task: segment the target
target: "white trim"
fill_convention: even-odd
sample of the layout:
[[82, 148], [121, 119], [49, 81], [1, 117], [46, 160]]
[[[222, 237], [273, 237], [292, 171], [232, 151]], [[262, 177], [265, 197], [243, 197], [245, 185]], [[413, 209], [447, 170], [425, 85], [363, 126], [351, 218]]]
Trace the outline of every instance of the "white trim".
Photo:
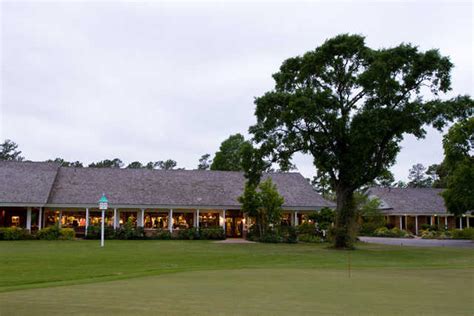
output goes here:
[[118, 219], [119, 215], [118, 217], [118, 212], [117, 208], [114, 208], [113, 224], [113, 228], [116, 229], [118, 228], [118, 223], [119, 223]]
[[415, 216], [415, 233], [417, 236], [419, 232], [418, 221], [418, 216]]

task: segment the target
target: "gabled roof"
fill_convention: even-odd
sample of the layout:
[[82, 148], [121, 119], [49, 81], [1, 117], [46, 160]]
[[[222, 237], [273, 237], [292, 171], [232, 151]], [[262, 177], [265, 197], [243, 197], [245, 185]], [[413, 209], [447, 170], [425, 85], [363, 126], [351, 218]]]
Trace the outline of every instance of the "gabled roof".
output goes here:
[[[105, 168], [60, 168], [55, 186], [53, 188], [49, 202], [51, 204], [96, 204], [101, 194], [106, 193], [111, 205], [118, 205], [122, 206], [131, 205], [193, 206], [240, 207], [237, 197], [241, 195], [243, 190], [245, 179], [242, 172], [187, 170], [160, 170]], [[333, 205], [315, 192], [304, 177], [298, 173], [265, 173], [264, 178], [271, 177], [281, 194], [285, 199], [285, 207], [319, 208]]]
[[0, 161], [0, 203], [18, 204], [27, 205], [41, 205], [46, 204], [59, 167], [58, 163], [34, 162]]
[[[106, 194], [111, 206], [130, 207], [142, 206], [165, 207], [213, 207], [240, 208], [240, 203], [236, 200], [242, 193], [245, 179], [242, 172], [188, 170], [160, 170], [105, 168], [77, 168], [61, 167], [54, 163], [0, 162], [0, 204], [19, 203], [29, 204], [67, 206], [95, 206], [102, 193]], [[327, 201], [314, 191], [306, 179], [300, 173], [269, 173], [264, 175], [264, 179], [270, 176], [276, 185], [279, 192], [285, 199], [284, 207], [307, 210], [313, 210], [328, 206], [333, 206], [332, 202]]]
[[368, 190], [369, 197], [377, 197], [382, 201], [380, 208], [385, 214], [402, 215], [406, 214], [411, 215], [447, 215], [447, 210], [444, 203], [444, 200], [440, 194], [444, 189], [426, 188], [391, 188], [373, 187]]

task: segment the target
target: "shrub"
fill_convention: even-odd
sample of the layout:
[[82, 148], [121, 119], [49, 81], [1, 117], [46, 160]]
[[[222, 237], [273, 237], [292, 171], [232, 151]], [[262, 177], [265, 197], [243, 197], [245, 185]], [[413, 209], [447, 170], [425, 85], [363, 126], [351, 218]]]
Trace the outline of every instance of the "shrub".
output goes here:
[[474, 240], [474, 228], [466, 228], [462, 230], [453, 230], [451, 231], [452, 235], [452, 238], [457, 239], [469, 239]]
[[37, 232], [37, 235], [38, 239], [45, 240], [57, 240], [60, 236], [60, 230], [57, 224], [53, 226], [50, 226], [42, 229]]
[[374, 222], [365, 222], [361, 224], [359, 230], [359, 235], [362, 236], [374, 236], [377, 229], [381, 228], [381, 227], [378, 223]]
[[313, 224], [309, 223], [305, 222], [307, 223], [303, 223], [297, 227], [297, 232], [300, 236], [302, 234], [311, 235], [316, 235], [316, 226]]
[[306, 234], [302, 234], [298, 236], [298, 241], [302, 242], [311, 243], [320, 243], [324, 242], [324, 239], [320, 237], [315, 235]]
[[448, 239], [452, 238], [452, 235], [450, 231], [446, 231], [425, 229], [426, 230], [421, 230], [420, 233], [421, 238], [426, 239]]
[[0, 228], [0, 240], [18, 240], [31, 239], [31, 236], [28, 230], [22, 228], [16, 227], [6, 227], [4, 228]]
[[276, 229], [271, 229], [273, 230], [267, 230], [264, 235], [259, 238], [259, 241], [265, 243], [280, 243], [284, 241], [282, 236], [278, 232]]
[[280, 229], [280, 234], [281, 234], [283, 238], [283, 242], [290, 243], [297, 243], [298, 241], [298, 233], [296, 228], [292, 226], [281, 226]]
[[172, 239], [172, 236], [170, 231], [165, 229], [158, 229], [160, 230], [153, 231], [149, 237], [147, 237], [148, 239], [161, 240], [168, 240]]
[[177, 239], [184, 240], [190, 240], [199, 239], [199, 233], [198, 229], [193, 227], [193, 228], [178, 230], [177, 237]]
[[389, 229], [386, 227], [382, 227], [375, 230], [374, 235], [378, 237], [410, 237], [411, 235], [407, 232], [404, 230], [400, 230], [400, 229], [396, 227], [391, 229]]
[[225, 239], [225, 233], [223, 228], [219, 226], [214, 227], [200, 228], [199, 231], [200, 239], [207, 240], [221, 240]]
[[60, 239], [65, 240], [74, 240], [75, 236], [75, 232], [73, 228], [61, 228], [59, 232], [60, 232]]

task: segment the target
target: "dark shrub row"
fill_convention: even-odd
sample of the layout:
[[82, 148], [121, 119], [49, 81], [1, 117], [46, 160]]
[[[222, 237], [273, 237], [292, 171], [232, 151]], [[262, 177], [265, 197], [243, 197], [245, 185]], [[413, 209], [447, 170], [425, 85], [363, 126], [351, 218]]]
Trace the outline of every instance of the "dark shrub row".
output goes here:
[[0, 240], [30, 240], [34, 239], [47, 240], [73, 240], [75, 237], [75, 231], [70, 228], [60, 228], [57, 226], [51, 226], [38, 231], [36, 234], [31, 234], [28, 230], [21, 228], [16, 227], [0, 228]]
[[[106, 239], [115, 239], [128, 240], [141, 239], [164, 240], [169, 240], [173, 239], [178, 240], [220, 240], [225, 239], [224, 229], [220, 227], [199, 228], [201, 229], [194, 228], [182, 229], [171, 233], [169, 230], [161, 229], [149, 231], [145, 231], [142, 227], [134, 227], [127, 224], [115, 230], [111, 227], [106, 227], [104, 234]], [[100, 226], [89, 226], [86, 239], [100, 239]]]

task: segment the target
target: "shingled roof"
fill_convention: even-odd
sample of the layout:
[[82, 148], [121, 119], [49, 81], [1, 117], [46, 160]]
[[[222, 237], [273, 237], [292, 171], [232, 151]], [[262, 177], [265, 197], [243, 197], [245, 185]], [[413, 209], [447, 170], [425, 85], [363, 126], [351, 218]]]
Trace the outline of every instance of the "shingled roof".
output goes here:
[[[49, 186], [50, 190], [44, 190], [41, 201], [53, 206], [77, 206], [96, 205], [101, 194], [106, 193], [112, 207], [138, 207], [198, 207], [241, 208], [236, 198], [242, 194], [245, 179], [242, 172], [187, 170], [160, 170], [105, 168], [79, 168], [59, 167], [55, 164], [39, 163], [32, 163], [37, 168], [32, 168], [27, 172], [19, 172], [15, 177], [26, 183], [44, 173], [43, 169], [54, 168], [49, 184], [55, 178], [54, 184]], [[300, 173], [269, 173], [264, 175], [264, 179], [271, 177], [285, 201], [284, 207], [305, 210], [313, 210], [334, 205], [321, 197]], [[0, 188], [5, 188], [8, 195], [15, 196], [15, 201], [19, 202], [26, 198], [32, 185], [26, 187], [18, 181], [11, 187], [0, 178]], [[11, 174], [23, 169], [19, 166], [24, 163], [18, 163], [8, 172]], [[9, 201], [0, 195], [0, 204]], [[39, 186], [46, 188], [46, 181]]]
[[385, 214], [396, 215], [402, 215], [406, 214], [411, 215], [443, 215], [447, 214], [447, 210], [445, 206], [444, 201], [440, 194], [443, 190], [442, 189], [428, 188], [389, 188], [373, 187], [368, 190], [369, 197], [376, 197], [380, 199], [382, 203], [380, 208]]
[[0, 203], [8, 204], [34, 205], [42, 205], [47, 203], [48, 198], [57, 173], [60, 166], [56, 163], [50, 163], [6, 161], [0, 161]]

